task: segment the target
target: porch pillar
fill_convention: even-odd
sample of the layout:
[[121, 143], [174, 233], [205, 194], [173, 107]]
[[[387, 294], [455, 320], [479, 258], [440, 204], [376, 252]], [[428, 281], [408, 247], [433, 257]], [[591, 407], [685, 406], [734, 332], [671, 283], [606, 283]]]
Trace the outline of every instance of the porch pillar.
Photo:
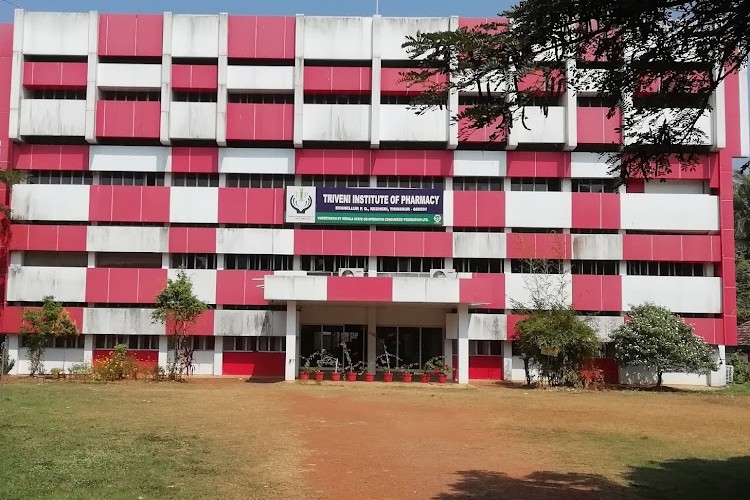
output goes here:
[[458, 384], [468, 384], [469, 380], [469, 315], [468, 304], [459, 304], [458, 309]]
[[164, 335], [160, 335], [159, 338], [158, 366], [164, 367], [166, 370], [168, 363], [168, 348], [169, 344], [168, 340], [168, 336]]
[[508, 340], [503, 340], [501, 346], [502, 344], [503, 370], [503, 380], [508, 381], [512, 381], [512, 368], [513, 364], [512, 353], [512, 341]]
[[95, 336], [87, 333], [84, 337], [84, 356], [83, 358], [84, 362], [90, 365], [94, 364], [93, 363], [94, 337]]
[[297, 329], [298, 325], [297, 320], [297, 312], [296, 301], [287, 301], [286, 326], [286, 349], [285, 372], [285, 381], [292, 381], [296, 380], [297, 372]]
[[376, 323], [376, 315], [377, 311], [375, 307], [368, 307], [368, 316], [367, 333], [368, 337], [367, 344], [367, 363], [368, 367], [367, 369], [368, 373], [375, 373], [377, 366], [377, 346]]
[[218, 336], [214, 338], [213, 370], [213, 376], [221, 376], [223, 373], [223, 336]]
[[714, 359], [718, 366], [718, 370], [710, 372], [708, 375], [708, 385], [714, 387], [722, 387], [727, 385], [726, 376], [726, 360], [725, 345], [718, 345], [716, 350], [714, 352]]
[[5, 338], [6, 338], [6, 346], [7, 352], [9, 359], [15, 360], [14, 366], [9, 373], [12, 375], [20, 375], [20, 360], [21, 349], [20, 342], [20, 334], [7, 334]]
[[448, 366], [453, 367], [453, 340], [445, 337], [444, 342], [444, 349], [443, 347], [444, 355], [444, 361]]

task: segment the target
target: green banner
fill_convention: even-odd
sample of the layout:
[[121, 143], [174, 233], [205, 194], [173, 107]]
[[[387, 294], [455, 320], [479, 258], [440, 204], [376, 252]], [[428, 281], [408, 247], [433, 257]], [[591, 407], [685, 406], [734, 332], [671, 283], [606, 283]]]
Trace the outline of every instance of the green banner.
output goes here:
[[315, 222], [321, 224], [363, 225], [376, 225], [380, 224], [395, 225], [412, 225], [416, 226], [433, 225], [442, 225], [443, 221], [442, 215], [436, 214], [409, 214], [387, 213], [316, 213]]

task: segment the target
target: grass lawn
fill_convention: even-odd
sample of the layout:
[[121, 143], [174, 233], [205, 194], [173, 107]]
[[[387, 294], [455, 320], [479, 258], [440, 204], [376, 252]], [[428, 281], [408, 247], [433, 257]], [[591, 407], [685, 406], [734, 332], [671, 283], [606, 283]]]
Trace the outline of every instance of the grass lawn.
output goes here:
[[750, 494], [750, 388], [710, 391], [657, 393], [629, 391], [534, 391], [485, 385], [470, 388], [371, 384], [252, 384], [230, 379], [197, 380], [187, 384], [136, 382], [108, 384], [19, 380], [0, 384], [0, 499], [67, 498], [155, 499], [168, 498], [283, 498], [431, 498], [436, 499], [573, 498], [577, 499], [620, 498], [747, 498]]

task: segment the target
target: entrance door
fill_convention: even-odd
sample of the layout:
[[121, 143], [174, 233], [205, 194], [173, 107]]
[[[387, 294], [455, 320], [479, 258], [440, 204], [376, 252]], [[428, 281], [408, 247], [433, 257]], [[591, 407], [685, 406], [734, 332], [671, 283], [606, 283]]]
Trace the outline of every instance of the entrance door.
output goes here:
[[367, 343], [366, 327], [362, 325], [301, 325], [301, 356], [305, 358], [315, 355], [311, 363], [313, 367], [323, 353], [334, 357], [339, 360], [339, 371], [344, 370], [348, 364], [343, 343], [348, 351], [352, 364], [357, 365], [366, 361]]
[[377, 328], [377, 353], [379, 357], [387, 350], [390, 355], [395, 355], [396, 359], [392, 362], [392, 367], [403, 366], [410, 366], [414, 368], [422, 368], [428, 360], [443, 355], [443, 330], [439, 328], [415, 327], [395, 327], [383, 326]]

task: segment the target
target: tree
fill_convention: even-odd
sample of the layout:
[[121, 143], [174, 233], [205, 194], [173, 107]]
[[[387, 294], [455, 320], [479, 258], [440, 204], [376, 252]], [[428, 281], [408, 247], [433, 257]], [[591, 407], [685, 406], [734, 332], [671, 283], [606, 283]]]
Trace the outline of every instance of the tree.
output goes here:
[[183, 374], [191, 375], [193, 370], [193, 349], [191, 340], [188, 334], [189, 328], [195, 324], [200, 316], [207, 308], [207, 304], [197, 298], [193, 291], [193, 286], [191, 281], [184, 270], [180, 270], [176, 280], [168, 279], [167, 286], [156, 296], [156, 307], [152, 314], [152, 322], [166, 324], [168, 330], [167, 335], [171, 336], [174, 354], [169, 367], [170, 378], [181, 379]]
[[79, 334], [76, 324], [70, 317], [67, 311], [51, 296], [45, 296], [41, 309], [23, 310], [23, 323], [21, 327], [22, 340], [26, 343], [30, 364], [30, 376], [44, 373], [43, 358], [46, 347], [57, 337], [70, 338]]
[[[572, 90], [592, 89], [600, 96], [611, 118], [618, 109], [622, 111], [622, 129], [629, 136], [623, 145], [612, 145], [617, 154], [609, 157], [611, 172], [622, 180], [632, 176], [642, 176], [649, 179], [671, 171], [671, 163], [675, 157], [684, 169], [691, 169], [710, 149], [702, 144], [707, 137], [697, 124], [706, 111], [711, 109], [713, 93], [727, 77], [745, 65], [750, 51], [750, 3], [742, 0], [654, 0], [650, 1], [612, 0], [608, 2], [568, 0], [525, 0], [502, 14], [508, 17], [474, 27], [464, 27], [454, 31], [418, 34], [407, 38], [404, 46], [419, 67], [404, 74], [405, 82], [423, 84], [427, 89], [413, 101], [421, 109], [447, 105], [450, 94], [460, 91], [473, 91], [478, 97], [455, 118], [467, 122], [469, 129], [494, 127], [493, 139], [502, 140], [513, 127], [526, 126], [527, 107], [540, 106], [546, 113], [551, 99], [558, 98], [569, 85]], [[581, 61], [577, 66], [568, 61]], [[450, 78], [432, 78], [437, 75]]]
[[692, 327], [665, 308], [651, 304], [643, 304], [632, 309], [629, 320], [615, 330], [611, 338], [615, 352], [615, 357], [621, 366], [641, 366], [656, 372], [658, 389], [662, 386], [664, 371], [705, 374], [717, 369], [714, 359], [712, 349], [704, 340], [696, 336]]
[[735, 245], [738, 253], [745, 257], [750, 257], [750, 175], [736, 171], [733, 178], [734, 182], [733, 204], [734, 210], [735, 232]]
[[750, 260], [741, 254], [736, 253], [736, 280], [737, 314], [737, 321], [739, 325], [750, 320]]

